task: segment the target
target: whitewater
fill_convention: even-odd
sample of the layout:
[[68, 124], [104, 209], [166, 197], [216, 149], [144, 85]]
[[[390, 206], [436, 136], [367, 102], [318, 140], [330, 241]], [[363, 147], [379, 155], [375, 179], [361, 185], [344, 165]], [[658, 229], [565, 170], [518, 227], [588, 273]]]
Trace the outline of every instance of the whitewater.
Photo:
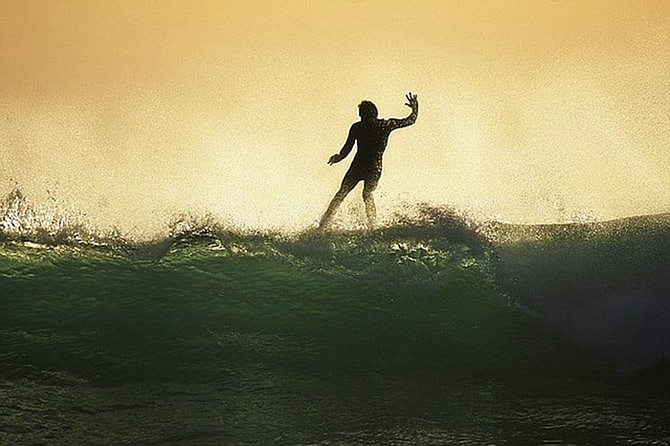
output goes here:
[[670, 372], [670, 213], [611, 221], [552, 225], [517, 225], [470, 220], [447, 208], [419, 205], [376, 230], [340, 229], [323, 233], [308, 230], [289, 233], [233, 228], [207, 218], [177, 221], [164, 235], [141, 241], [113, 232], [98, 232], [70, 219], [38, 215], [16, 191], [5, 197], [0, 238], [0, 444], [316, 445], [521, 444], [670, 444]]

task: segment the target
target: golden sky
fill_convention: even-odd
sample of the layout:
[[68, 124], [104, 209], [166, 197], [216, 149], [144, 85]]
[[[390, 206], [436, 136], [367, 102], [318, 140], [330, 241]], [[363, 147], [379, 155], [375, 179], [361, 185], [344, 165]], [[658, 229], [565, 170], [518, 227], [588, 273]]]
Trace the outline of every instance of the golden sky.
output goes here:
[[[290, 227], [314, 224], [337, 188], [349, 161], [327, 167], [327, 158], [340, 149], [362, 98], [376, 102], [382, 117], [405, 116], [404, 93], [417, 92], [422, 109], [417, 124], [392, 135], [377, 196], [380, 213], [387, 215], [403, 203], [425, 200], [454, 206], [478, 216], [517, 222], [549, 222], [583, 217], [604, 219], [670, 210], [670, 1], [634, 0], [352, 1], [99, 0], [0, 0], [0, 192], [18, 185], [34, 201], [46, 200], [47, 190], [102, 223], [128, 228], [154, 228], [176, 211], [208, 212], [246, 226]], [[360, 210], [359, 190], [345, 204], [343, 213]]]

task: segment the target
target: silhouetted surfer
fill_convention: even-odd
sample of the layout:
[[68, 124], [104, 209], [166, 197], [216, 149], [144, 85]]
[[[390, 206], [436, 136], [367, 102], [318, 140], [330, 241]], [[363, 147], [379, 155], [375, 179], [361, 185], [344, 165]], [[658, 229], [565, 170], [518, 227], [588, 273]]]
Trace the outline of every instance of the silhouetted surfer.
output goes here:
[[350, 129], [347, 140], [339, 153], [331, 156], [328, 162], [329, 165], [342, 161], [351, 151], [355, 142], [357, 142], [357, 151], [353, 161], [342, 182], [340, 188], [330, 203], [320, 222], [319, 228], [323, 228], [328, 225], [336, 211], [346, 196], [356, 186], [359, 181], [364, 181], [363, 197], [369, 227], [374, 227], [376, 216], [376, 210], [372, 193], [376, 188], [382, 172], [382, 159], [391, 131], [411, 125], [416, 121], [418, 113], [418, 98], [410, 92], [406, 96], [407, 101], [406, 106], [410, 107], [412, 111], [406, 118], [400, 119], [393, 118], [387, 119], [378, 119], [378, 111], [375, 105], [369, 101], [360, 102], [359, 109], [360, 121], [353, 124]]

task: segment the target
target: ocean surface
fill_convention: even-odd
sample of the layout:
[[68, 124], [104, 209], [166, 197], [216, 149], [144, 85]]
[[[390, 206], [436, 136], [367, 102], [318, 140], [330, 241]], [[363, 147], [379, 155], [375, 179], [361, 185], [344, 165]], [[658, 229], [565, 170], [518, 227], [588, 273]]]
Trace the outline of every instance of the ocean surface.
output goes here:
[[9, 445], [550, 445], [670, 445], [670, 215], [641, 217], [602, 223], [534, 226], [475, 224], [443, 209], [424, 207], [414, 215], [373, 231], [351, 230], [286, 234], [228, 230], [215, 225], [180, 227], [158, 240], [139, 242], [116, 236], [94, 236], [78, 227], [37, 228], [19, 220], [15, 212], [6, 207], [0, 239], [0, 444]]

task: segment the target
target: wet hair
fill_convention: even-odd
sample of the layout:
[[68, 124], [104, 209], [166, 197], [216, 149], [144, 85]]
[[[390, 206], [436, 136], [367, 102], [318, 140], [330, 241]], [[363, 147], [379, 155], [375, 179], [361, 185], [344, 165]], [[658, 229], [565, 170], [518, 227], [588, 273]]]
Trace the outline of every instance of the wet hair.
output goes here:
[[361, 117], [365, 119], [376, 119], [378, 115], [378, 110], [374, 103], [370, 101], [365, 100], [359, 104], [359, 108]]

